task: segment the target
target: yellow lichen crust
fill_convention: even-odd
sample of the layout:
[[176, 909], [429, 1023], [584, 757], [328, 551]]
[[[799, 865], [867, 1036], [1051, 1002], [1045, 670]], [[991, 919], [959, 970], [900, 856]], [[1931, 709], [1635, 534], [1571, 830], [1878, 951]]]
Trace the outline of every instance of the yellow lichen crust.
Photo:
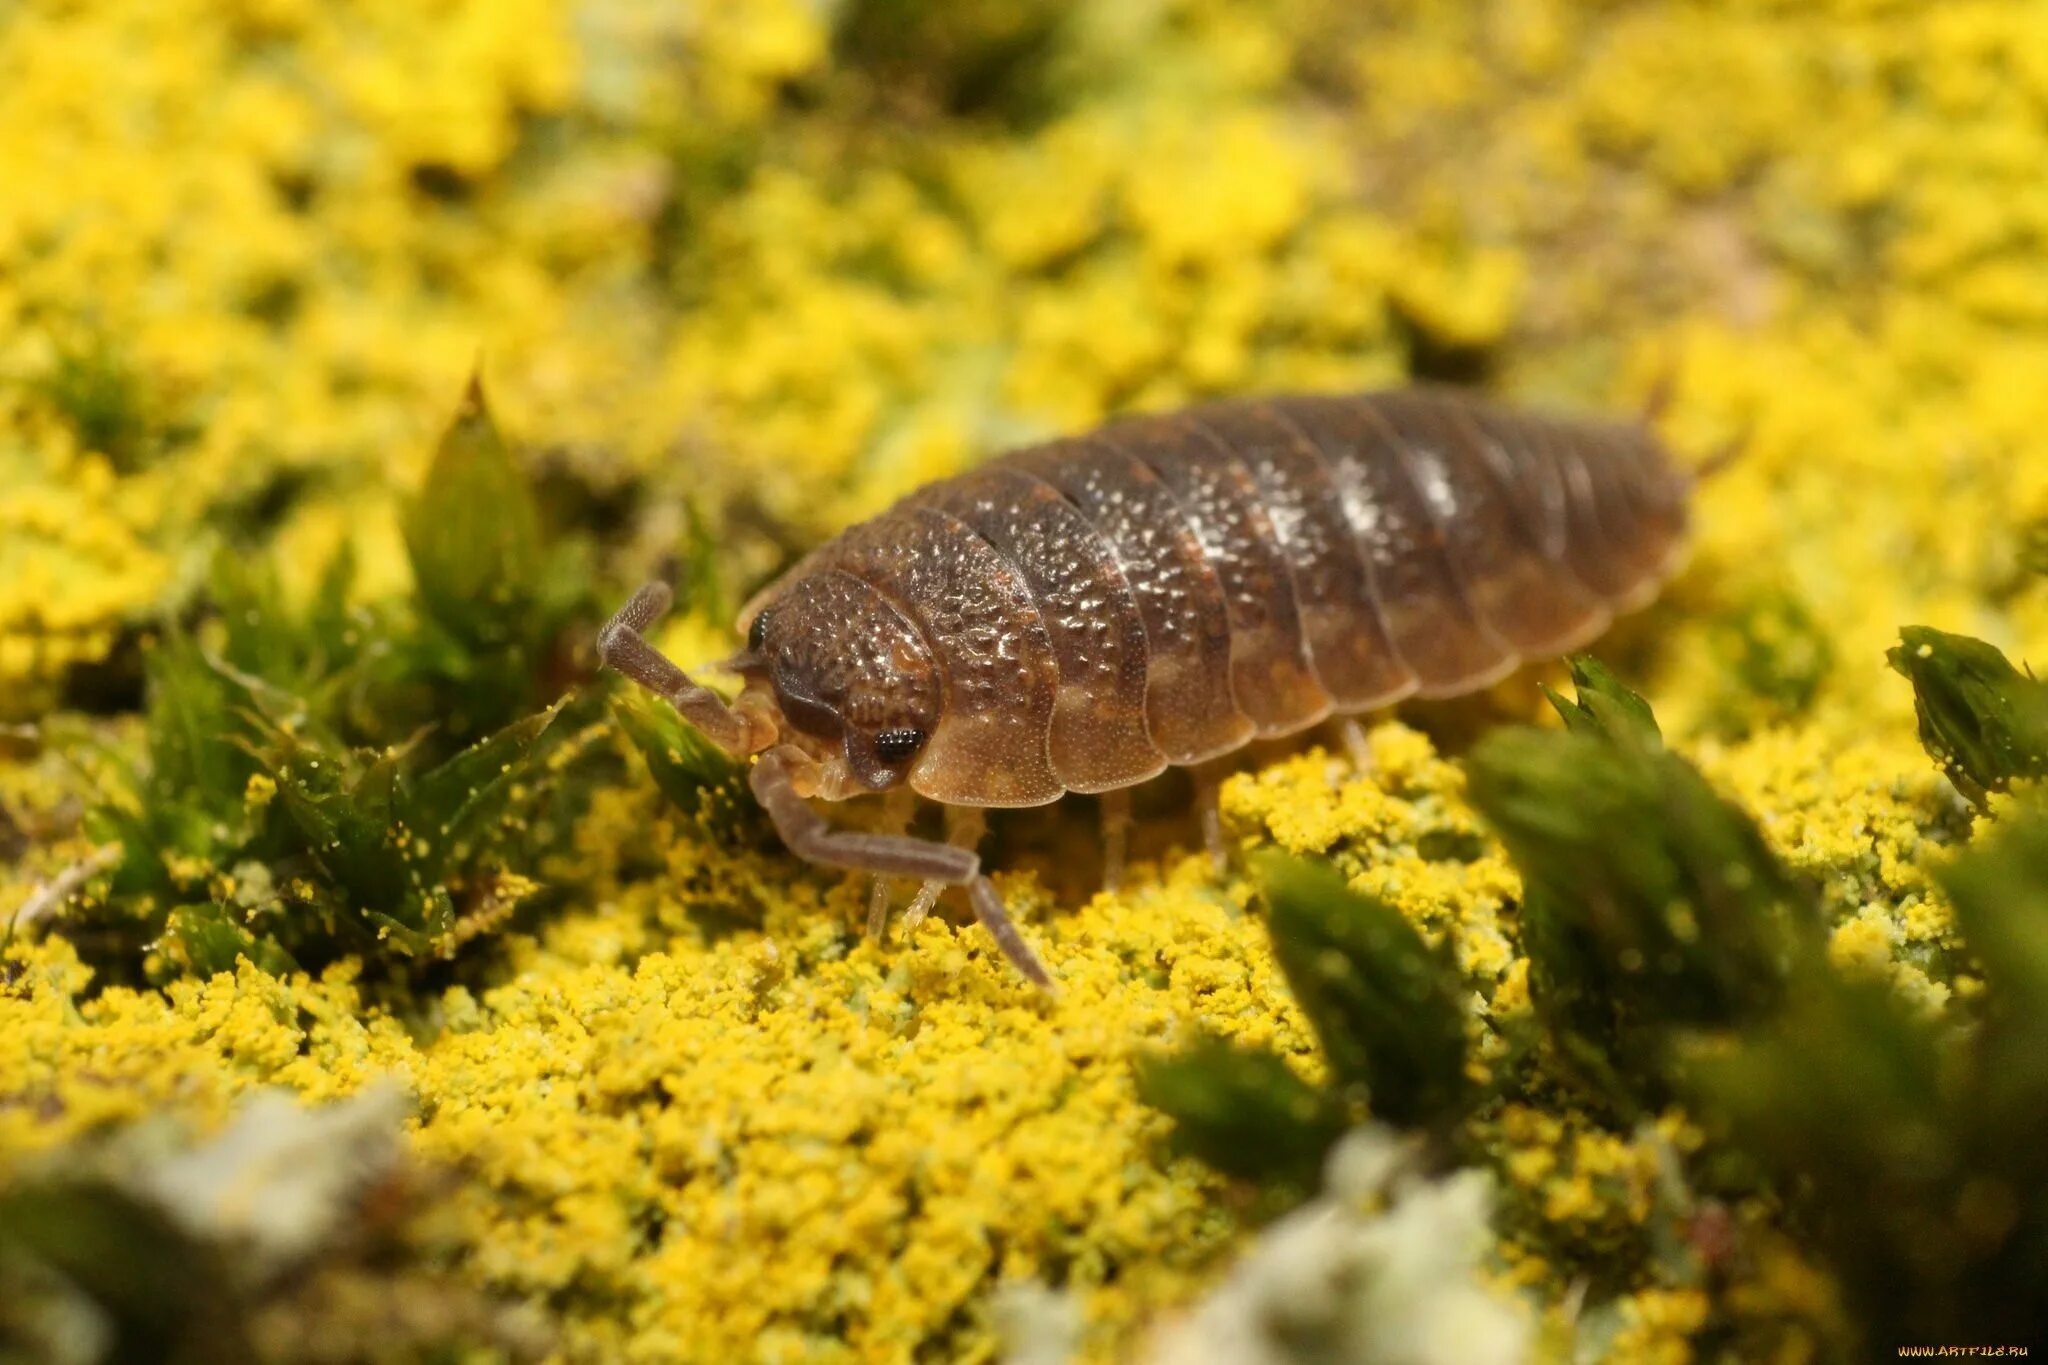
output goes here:
[[[354, 554], [353, 606], [410, 590], [401, 514], [477, 357], [546, 510], [598, 548], [570, 567], [612, 592], [663, 567], [702, 510], [728, 598], [844, 523], [1005, 446], [1208, 395], [1474, 377], [1514, 400], [1654, 415], [1680, 460], [1730, 459], [1696, 490], [1694, 553], [1662, 599], [1595, 646], [1654, 705], [1669, 740], [1819, 894], [1828, 962], [1941, 1019], [1980, 990], [1932, 871], [1968, 831], [1968, 811], [1916, 742], [1912, 692], [1882, 661], [1901, 624], [1925, 621], [2048, 662], [2048, 584], [2023, 563], [2048, 514], [2048, 10], [2015, 4], [1574, 4], [1564, 0], [1172, 0], [1152, 6], [550, 0], [119, 0], [84, 6], [25, 0], [0, 14], [0, 1046], [0, 1179], [100, 1129], [170, 1112], [209, 1132], [261, 1086], [327, 1100], [394, 1076], [412, 1097], [411, 1146], [450, 1180], [448, 1266], [476, 1289], [545, 1308], [573, 1360], [989, 1360], [999, 1288], [1038, 1280], [1074, 1295], [1089, 1359], [1130, 1356], [1157, 1314], [1197, 1299], [1255, 1234], [1253, 1201], [1168, 1145], [1169, 1121], [1138, 1100], [1132, 1058], [1203, 1031], [1273, 1048], [1307, 1078], [1324, 1065], [1275, 963], [1249, 887], [1147, 823], [1124, 891], [1091, 896], [1087, 836], [1055, 815], [998, 820], [998, 884], [1061, 987], [1040, 999], [953, 906], [904, 939], [864, 940], [865, 888], [664, 806], [628, 746], [530, 881], [507, 871], [451, 964], [316, 962], [313, 971], [191, 973], [191, 942], [168, 932], [95, 981], [41, 889], [106, 855], [79, 812], [135, 758], [142, 665], [171, 626], [218, 627], [206, 584], [216, 554], [273, 563], [287, 599], [312, 599], [337, 548]], [[1704, 1139], [1678, 1107], [1622, 1121], [1547, 1079], [1461, 1128], [1464, 1158], [1494, 1175], [1492, 1276], [1553, 1358], [1684, 1362], [1709, 1335], [1803, 1358], [1834, 1321], [1835, 1291], [1758, 1197], [1719, 1211], [1747, 1240], [1726, 1266], [1704, 1232], [1669, 1242], [1676, 1165]], [[1449, 951], [1481, 1083], [1540, 1048], [1514, 868], [1465, 800], [1464, 750], [1485, 724], [1549, 719], [1528, 682], [1372, 720], [1363, 770], [1332, 743], [1250, 761], [1222, 790], [1232, 847], [1323, 856]], [[734, 648], [708, 591], [663, 637], [691, 665]], [[192, 862], [171, 871], [226, 901], [273, 873]], [[285, 799], [262, 773], [243, 792], [251, 822]]]
[[[853, 896], [820, 897], [787, 885], [765, 931], [705, 943], [688, 935], [624, 965], [610, 936], [635, 912], [661, 913], [654, 887], [610, 915], [572, 916], [516, 950], [523, 970], [477, 996], [462, 987], [427, 1002], [439, 1029], [425, 1042], [363, 1003], [348, 969], [278, 981], [250, 968], [158, 992], [110, 991], [79, 1005], [84, 975], [60, 941], [9, 954], [0, 1017], [17, 1044], [0, 1064], [0, 1151], [21, 1156], [167, 1107], [216, 1124], [242, 1092], [282, 1084], [321, 1100], [395, 1074], [415, 1095], [417, 1152], [466, 1175], [451, 1201], [471, 1243], [468, 1271], [493, 1290], [562, 1301], [571, 1342], [591, 1358], [903, 1359], [943, 1342], [971, 1356], [988, 1334], [984, 1298], [996, 1281], [1054, 1280], [1081, 1299], [1098, 1351], [1137, 1326], [1146, 1311], [1191, 1295], [1237, 1225], [1219, 1205], [1220, 1184], [1191, 1162], [1158, 1163], [1154, 1149], [1168, 1125], [1135, 1099], [1128, 1059], [1194, 1020], [1219, 1033], [1306, 1050], [1261, 937], [1196, 875], [1182, 875], [1044, 927], [1040, 941], [1062, 977], [1058, 1001], [1046, 1003], [972, 931], [930, 921], [907, 948], [846, 950]], [[1039, 904], [1028, 882], [1005, 881], [1013, 905]]]

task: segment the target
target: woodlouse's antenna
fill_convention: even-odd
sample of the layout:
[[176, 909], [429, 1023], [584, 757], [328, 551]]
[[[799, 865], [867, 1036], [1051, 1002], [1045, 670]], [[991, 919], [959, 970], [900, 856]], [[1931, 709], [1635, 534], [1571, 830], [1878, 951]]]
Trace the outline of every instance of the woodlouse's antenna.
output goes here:
[[682, 717], [732, 757], [743, 759], [768, 747], [776, 738], [763, 719], [738, 714], [715, 693], [695, 682], [682, 669], [645, 639], [643, 632], [669, 609], [673, 595], [666, 583], [652, 582], [643, 585], [598, 632], [597, 647], [603, 663], [667, 699]]

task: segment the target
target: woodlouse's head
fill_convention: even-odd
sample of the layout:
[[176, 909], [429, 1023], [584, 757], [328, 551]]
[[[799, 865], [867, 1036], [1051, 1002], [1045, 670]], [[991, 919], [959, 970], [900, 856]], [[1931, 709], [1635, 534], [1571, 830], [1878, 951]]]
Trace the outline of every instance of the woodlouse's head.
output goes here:
[[941, 676], [928, 645], [902, 615], [864, 583], [843, 574], [828, 572], [799, 578], [747, 621], [748, 647], [739, 664], [755, 706], [771, 707], [780, 742], [795, 744], [819, 764], [816, 793], [829, 799], [885, 790], [905, 782], [938, 725], [942, 707]]

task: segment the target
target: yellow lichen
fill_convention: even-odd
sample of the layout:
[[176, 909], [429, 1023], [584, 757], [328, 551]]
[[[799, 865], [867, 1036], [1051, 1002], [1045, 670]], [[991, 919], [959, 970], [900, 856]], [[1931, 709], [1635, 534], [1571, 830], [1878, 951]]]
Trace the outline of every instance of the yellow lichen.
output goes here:
[[[1662, 431], [1686, 461], [1738, 442], [1740, 456], [1698, 490], [1696, 552], [1661, 604], [1600, 644], [1652, 699], [1670, 737], [1823, 894], [1833, 959], [1936, 1011], [1975, 988], [1929, 868], [1961, 829], [1958, 805], [1915, 741], [1910, 692], [1881, 663], [1900, 623], [1925, 620], [2048, 659], [2048, 592], [2019, 572], [2020, 527], [2048, 515], [2048, 188], [2048, 13], [2025, 6], [1338, 3], [1095, 7], [1035, 117], [959, 117], [844, 88], [826, 5], [733, 0], [669, 9], [608, 0], [319, 5], [292, 0], [20, 4], [0, 30], [0, 723], [42, 719], [161, 621], [185, 611], [217, 548], [264, 546], [302, 599], [336, 546], [353, 546], [366, 599], [405, 584], [396, 516], [480, 347], [509, 431], [566, 478], [654, 505], [730, 506], [735, 582], [782, 554], [757, 521], [802, 544], [1000, 446], [1212, 393], [1392, 383], [1413, 368], [1479, 373], [1518, 398], [1631, 411], [1669, 375]], [[1120, 1352], [1154, 1309], [1192, 1296], [1246, 1229], [1211, 1177], [1158, 1151], [1165, 1122], [1135, 1099], [1129, 1057], [1199, 1025], [1317, 1064], [1240, 884], [1174, 854], [1112, 896], [1056, 898], [1020, 871], [1002, 883], [1063, 984], [1057, 1004], [1037, 1002], [970, 931], [933, 919], [907, 945], [860, 942], [861, 890], [763, 855], [696, 844], [640, 790], [597, 794], [553, 880], [585, 890], [469, 981], [394, 1009], [367, 1001], [347, 965], [277, 981], [253, 971], [95, 996], [63, 941], [18, 936], [0, 981], [0, 1169], [103, 1125], [170, 1109], [212, 1125], [251, 1087], [281, 1083], [317, 1100], [395, 1073], [417, 1097], [416, 1148], [457, 1171], [464, 1275], [559, 1307], [583, 1355], [643, 1359], [987, 1357], [992, 1286], [1038, 1275], [1075, 1288], [1098, 1356]], [[1233, 838], [1326, 856], [1453, 952], [1485, 1066], [1532, 1012], [1513, 870], [1462, 799], [1461, 738], [1480, 719], [1534, 718], [1531, 692], [1507, 687], [1468, 709], [1370, 729], [1371, 771], [1317, 748], [1262, 763], [1223, 791]], [[1554, 1311], [1587, 1261], [1635, 1256], [1674, 1132], [1618, 1132], [1564, 1094], [1490, 1118], [1486, 1136], [1508, 1181], [1507, 1278]], [[0, 877], [5, 912], [93, 847], [62, 819], [77, 782], [3, 750], [0, 801], [48, 836]], [[1615, 1359], [1684, 1360], [1705, 1299], [1645, 1268], [1620, 1290]], [[1828, 1288], [1791, 1253], [1768, 1255], [1734, 1294], [1751, 1319], [1825, 1317]], [[1769, 697], [1731, 654], [1727, 622], [1765, 619], [1756, 647], [1818, 678], [1810, 698]], [[664, 638], [691, 663], [730, 651], [724, 622], [694, 611]], [[655, 517], [620, 569], [639, 573], [672, 548], [679, 521]]]

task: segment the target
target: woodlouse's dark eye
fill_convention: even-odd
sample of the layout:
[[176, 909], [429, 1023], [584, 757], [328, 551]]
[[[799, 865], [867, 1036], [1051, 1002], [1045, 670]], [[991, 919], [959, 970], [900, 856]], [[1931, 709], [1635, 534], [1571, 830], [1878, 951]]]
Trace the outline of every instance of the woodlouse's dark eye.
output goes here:
[[750, 651], [758, 653], [763, 649], [769, 614], [764, 610], [756, 616], [749, 629], [747, 645]]
[[877, 735], [874, 746], [877, 758], [885, 763], [893, 764], [913, 756], [925, 742], [925, 733], [921, 730], [913, 728], [887, 730]]

